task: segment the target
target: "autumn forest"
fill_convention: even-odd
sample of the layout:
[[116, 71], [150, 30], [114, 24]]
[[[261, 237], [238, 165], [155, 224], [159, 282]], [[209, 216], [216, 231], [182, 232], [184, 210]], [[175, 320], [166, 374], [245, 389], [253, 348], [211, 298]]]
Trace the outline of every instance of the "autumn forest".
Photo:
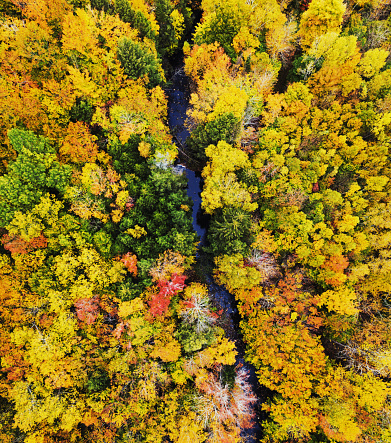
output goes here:
[[[391, 443], [391, 2], [387, 0], [0, 0], [0, 443], [256, 443]], [[188, 140], [181, 142], [168, 122], [169, 92], [178, 71], [186, 80], [188, 106], [183, 118]], [[201, 176], [202, 212], [208, 231], [203, 239], [195, 232], [186, 169]], [[237, 315], [233, 317], [215, 298], [210, 283], [232, 297]], [[229, 331], [232, 317], [236, 333]]]

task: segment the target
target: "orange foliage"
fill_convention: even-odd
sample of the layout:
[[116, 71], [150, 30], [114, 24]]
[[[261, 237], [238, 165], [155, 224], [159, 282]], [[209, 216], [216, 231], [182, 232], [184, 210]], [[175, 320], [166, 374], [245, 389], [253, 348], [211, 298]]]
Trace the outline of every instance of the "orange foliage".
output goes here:
[[114, 338], [115, 336], [119, 341], [120, 339], [122, 334], [125, 329], [125, 323], [122, 322], [118, 324], [112, 334], [113, 334]]
[[325, 282], [330, 285], [337, 286], [343, 283], [346, 279], [346, 275], [344, 274], [344, 270], [348, 267], [349, 261], [346, 257], [342, 256], [332, 256], [326, 260], [321, 267], [327, 271], [329, 271], [325, 277]]
[[11, 252], [11, 254], [25, 254], [35, 249], [40, 248], [46, 248], [48, 243], [46, 238], [42, 234], [38, 237], [34, 237], [29, 242], [24, 240], [18, 236], [14, 236], [7, 234], [2, 236], [1, 242], [4, 246], [5, 249]]
[[224, 50], [215, 43], [208, 45], [205, 43], [199, 46], [195, 44], [185, 62], [185, 71], [187, 75], [191, 77], [193, 81], [198, 82], [203, 79], [206, 74], [210, 76], [214, 75], [220, 77], [228, 74], [228, 69], [231, 64], [229, 57], [225, 54]]
[[1, 371], [5, 372], [9, 381], [16, 381], [22, 379], [26, 371], [28, 371], [29, 364], [24, 360], [22, 346], [16, 346], [12, 341], [10, 333], [15, 326], [20, 326], [32, 319], [27, 308], [35, 305], [37, 298], [34, 294], [26, 292], [21, 289], [21, 283], [15, 274], [1, 275], [6, 269], [4, 266], [0, 271], [0, 316], [2, 323], [0, 330], [0, 341], [1, 345], [0, 349]]
[[76, 313], [79, 320], [83, 321], [88, 324], [94, 323], [99, 314], [99, 298], [100, 297], [96, 296], [91, 299], [86, 298], [80, 299], [74, 303], [76, 309]]
[[60, 154], [63, 159], [76, 163], [95, 162], [98, 152], [98, 148], [95, 143], [96, 137], [91, 135], [86, 125], [81, 122], [74, 123], [70, 122], [67, 130], [67, 134], [61, 147], [60, 148]]
[[27, 17], [32, 20], [36, 20], [42, 27], [48, 28], [48, 24], [53, 24], [57, 21], [61, 21], [64, 16], [70, 9], [70, 5], [64, 0], [26, 0], [22, 1], [18, 0], [10, 0], [13, 4], [21, 8], [23, 14]]
[[[249, 354], [260, 367], [259, 378], [268, 388], [276, 390], [286, 397], [296, 398], [301, 396], [308, 397], [318, 384], [325, 369], [326, 359], [323, 348], [317, 337], [312, 335], [310, 330], [318, 328], [323, 323], [317, 311], [318, 299], [300, 289], [301, 275], [288, 275], [284, 280], [279, 282], [278, 286], [267, 290], [262, 299], [260, 292], [249, 291], [250, 296], [259, 303], [263, 299], [269, 303], [268, 310], [262, 310], [256, 307], [243, 328], [245, 332], [245, 339], [250, 348]], [[241, 298], [245, 297], [246, 292], [240, 294]], [[246, 309], [249, 310], [251, 304], [247, 304]]]
[[163, 256], [159, 256], [155, 266], [150, 269], [150, 274], [154, 281], [162, 280], [164, 279], [168, 280], [172, 274], [182, 274], [184, 271], [184, 263], [186, 258], [178, 252], [174, 252], [170, 250], [165, 252]]
[[131, 274], [136, 277], [137, 275], [137, 256], [128, 252], [122, 256], [120, 260]]

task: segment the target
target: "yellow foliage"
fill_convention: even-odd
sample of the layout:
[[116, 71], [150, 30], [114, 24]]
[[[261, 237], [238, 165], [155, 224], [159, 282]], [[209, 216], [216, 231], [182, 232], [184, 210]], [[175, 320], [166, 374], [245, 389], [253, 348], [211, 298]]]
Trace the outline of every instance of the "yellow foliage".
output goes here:
[[143, 0], [128, 0], [131, 5], [132, 9], [133, 9], [140, 12], [145, 16], [151, 27], [153, 31], [157, 33], [159, 30], [159, 25], [156, 20], [155, 15], [153, 12], [153, 8], [149, 5], [149, 3]]
[[99, 26], [99, 33], [105, 40], [105, 46], [107, 46], [113, 51], [117, 51], [118, 45], [118, 41], [124, 36], [136, 41], [137, 41], [138, 30], [133, 29], [129, 23], [126, 23], [121, 20], [118, 15], [103, 14], [97, 19]]
[[118, 315], [123, 318], [128, 317], [133, 314], [135, 313], [142, 312], [145, 310], [145, 306], [143, 300], [138, 297], [130, 301], [121, 302], [119, 306]]
[[379, 48], [369, 49], [369, 50], [365, 52], [359, 64], [357, 69], [358, 73], [364, 77], [369, 78], [373, 77], [376, 74], [385, 66], [386, 60], [389, 55], [389, 51]]
[[251, 34], [247, 26], [241, 26], [240, 30], [233, 40], [233, 46], [237, 54], [239, 54], [248, 48], [252, 48], [257, 49], [260, 44], [259, 40], [255, 38], [255, 36]]
[[[354, 406], [349, 402], [344, 402], [329, 400], [324, 407], [325, 414], [326, 412], [327, 427], [325, 427], [326, 434], [337, 439], [337, 441], [350, 441], [355, 442], [361, 433], [361, 429], [354, 420]], [[329, 431], [329, 427], [333, 429], [333, 431]]]
[[21, 238], [26, 241], [29, 241], [33, 238], [38, 237], [41, 233], [45, 226], [43, 225], [42, 220], [38, 219], [33, 213], [28, 213], [24, 214], [20, 211], [16, 211], [14, 217], [10, 223], [7, 227], [8, 231], [11, 235], [20, 235]]
[[281, 11], [279, 3], [275, 0], [256, 0], [254, 3], [254, 7], [248, 20], [250, 29], [255, 35], [259, 35], [264, 29], [269, 30], [282, 25], [286, 22], [286, 17]]
[[147, 232], [144, 228], [137, 225], [135, 225], [135, 227], [127, 230], [124, 232], [130, 235], [134, 238], [141, 238], [142, 236], [147, 235]]
[[259, 284], [263, 278], [263, 274], [253, 267], [248, 267], [244, 266], [244, 260], [242, 255], [238, 254], [232, 255], [224, 255], [216, 258], [215, 261], [216, 266], [215, 275], [218, 282], [225, 285], [228, 290], [232, 291], [245, 288], [250, 289]]
[[116, 197], [116, 204], [119, 208], [123, 210], [129, 198], [129, 192], [126, 190], [121, 190], [123, 191], [119, 191]]
[[175, 30], [175, 38], [176, 40], [180, 40], [182, 36], [185, 29], [184, 17], [183, 16], [177, 9], [174, 9], [171, 14], [172, 22], [173, 26]]
[[150, 355], [154, 358], [159, 358], [165, 362], [174, 362], [178, 360], [181, 354], [181, 345], [177, 340], [172, 338], [167, 342], [159, 339], [155, 341], [155, 345]]
[[260, 228], [259, 232], [257, 232], [256, 238], [255, 242], [251, 245], [252, 249], [253, 249], [264, 250], [262, 251], [273, 253], [277, 251], [278, 247], [271, 232], [263, 228]]
[[95, 19], [91, 10], [77, 9], [75, 15], [71, 11], [64, 19], [63, 25], [62, 46], [63, 52], [72, 51], [76, 51], [85, 56], [90, 58], [90, 55], [95, 53], [98, 47], [98, 29], [96, 26]]
[[281, 58], [284, 61], [288, 55], [294, 51], [295, 47], [294, 45], [296, 36], [296, 30], [297, 24], [293, 21], [288, 21], [288, 22], [274, 26], [267, 32], [266, 37], [266, 43], [268, 51], [273, 59]]
[[248, 95], [243, 89], [239, 89], [235, 86], [231, 85], [220, 95], [215, 104], [212, 112], [208, 116], [208, 121], [212, 121], [221, 115], [229, 112], [233, 114], [238, 120], [242, 120], [247, 103], [248, 99]]
[[76, 68], [72, 66], [68, 65], [69, 79], [75, 90], [83, 96], [90, 97], [95, 102], [99, 101], [101, 96], [98, 85], [92, 80], [90, 75], [88, 71], [86, 70], [83, 72]]
[[354, 62], [355, 66], [359, 60], [359, 49], [357, 45], [357, 38], [354, 36], [343, 36], [337, 38], [333, 43], [330, 49], [323, 55], [325, 59], [323, 66], [338, 67], [344, 63], [349, 60], [355, 60]]
[[202, 193], [202, 207], [206, 213], [210, 214], [214, 213], [216, 209], [233, 206], [241, 208], [246, 211], [251, 212], [256, 210], [259, 205], [255, 202], [252, 203], [252, 197], [250, 192], [242, 185], [238, 182], [235, 173], [229, 173], [225, 176], [217, 176], [206, 177], [204, 189]]
[[329, 311], [334, 311], [342, 315], [349, 315], [353, 316], [358, 314], [358, 310], [356, 306], [357, 298], [355, 292], [347, 287], [341, 287], [336, 290], [329, 290], [324, 292], [321, 296], [321, 304], [326, 306]]
[[138, 150], [141, 156], [145, 158], [148, 158], [150, 154], [150, 144], [143, 141], [138, 145]]
[[173, 274], [182, 275], [185, 270], [185, 263], [186, 257], [177, 252], [170, 251], [165, 251], [164, 255], [160, 255], [154, 266], [150, 270], [150, 274], [154, 281], [163, 280], [168, 280]]
[[210, 145], [206, 148], [205, 153], [210, 159], [206, 167], [203, 171], [202, 174], [206, 179], [212, 176], [220, 175], [221, 176], [239, 169], [249, 167], [250, 163], [248, 158], [248, 154], [234, 147], [223, 141], [219, 141], [217, 145], [218, 146]]
[[179, 424], [179, 436], [174, 441], [177, 443], [201, 443], [205, 441], [207, 437], [206, 433], [204, 432], [201, 424], [197, 422], [196, 417], [192, 412], [193, 416], [186, 416], [182, 418]]
[[231, 365], [235, 364], [236, 359], [237, 351], [235, 347], [235, 343], [224, 337], [219, 337], [212, 345], [208, 347], [204, 350], [198, 353], [195, 359], [199, 367], [205, 367], [209, 368], [214, 366], [212, 365]]
[[306, 52], [313, 57], [318, 60], [328, 52], [338, 38], [339, 33], [334, 31], [330, 31], [324, 34], [323, 34], [318, 37], [312, 42], [311, 47]]
[[316, 38], [331, 31], [339, 33], [346, 7], [342, 0], [313, 0], [309, 5], [308, 9], [302, 14], [300, 25], [299, 34], [303, 48], [309, 48]]
[[313, 94], [311, 94], [309, 88], [303, 83], [298, 82], [292, 84], [288, 86], [287, 90], [284, 95], [284, 99], [288, 106], [297, 101], [302, 101], [305, 105], [309, 107], [311, 105], [311, 101], [313, 97]]
[[217, 208], [231, 206], [240, 207], [248, 211], [252, 211], [256, 209], [257, 203], [251, 203], [252, 198], [250, 193], [245, 186], [239, 183], [233, 171], [250, 165], [247, 154], [240, 150], [231, 146], [223, 141], [219, 141], [217, 146], [211, 145], [204, 151], [210, 159], [202, 174], [205, 178], [205, 186], [202, 194], [203, 200], [202, 205], [206, 212], [212, 214]]
[[208, 294], [208, 287], [205, 285], [200, 283], [194, 282], [193, 282], [185, 288], [183, 292], [184, 298], [189, 300], [191, 299], [193, 295], [198, 294], [202, 296], [204, 296]]
[[375, 176], [371, 177], [367, 177], [367, 190], [372, 191], [382, 191], [385, 186], [388, 182], [389, 178], [385, 176]]
[[284, 441], [288, 435], [296, 439], [304, 440], [308, 439], [311, 432], [315, 431], [318, 421], [317, 413], [318, 403], [316, 399], [298, 398], [293, 401], [286, 399], [275, 399], [270, 406], [263, 405], [263, 409], [267, 410], [270, 414], [272, 419], [279, 425], [277, 429], [271, 430], [268, 429], [268, 425], [266, 425], [266, 433], [276, 438], [280, 441]]
[[116, 209], [111, 212], [112, 221], [115, 223], [119, 223], [121, 220], [123, 215], [123, 211], [119, 210], [120, 209]]

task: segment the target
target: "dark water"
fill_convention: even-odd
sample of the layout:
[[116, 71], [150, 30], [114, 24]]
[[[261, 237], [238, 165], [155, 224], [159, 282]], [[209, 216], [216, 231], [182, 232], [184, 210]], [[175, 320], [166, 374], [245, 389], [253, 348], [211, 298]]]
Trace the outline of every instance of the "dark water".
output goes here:
[[[174, 137], [174, 141], [179, 149], [181, 162], [185, 165], [188, 161], [192, 160], [186, 151], [186, 139], [191, 135], [185, 124], [186, 120], [186, 112], [189, 107], [190, 94], [189, 83], [181, 65], [175, 72], [170, 80], [171, 84], [170, 88], [166, 89], [166, 93], [168, 97], [168, 120], [169, 126]], [[202, 179], [199, 173], [186, 168], [185, 172], [188, 179], [188, 185], [187, 194], [193, 201], [193, 228], [200, 238], [202, 244], [204, 243], [208, 219], [203, 213], [201, 209], [201, 197]]]
[[[239, 326], [240, 317], [234, 296], [223, 287], [217, 284], [211, 275], [205, 275], [212, 303], [224, 312], [221, 317], [221, 325], [229, 338], [235, 342], [238, 353], [236, 360], [236, 364], [244, 368], [249, 374], [248, 381], [259, 400], [253, 409], [256, 416], [254, 426], [250, 429], [243, 429], [242, 436], [249, 442], [258, 441], [261, 435], [260, 419], [265, 417], [259, 408], [267, 395], [265, 389], [260, 386], [257, 379], [255, 368], [244, 360], [244, 345]], [[179, 150], [181, 161], [184, 166], [190, 158], [186, 150], [186, 139], [190, 134], [185, 125], [186, 112], [189, 107], [190, 94], [188, 80], [183, 70], [179, 68], [171, 79], [172, 87], [166, 90], [168, 98], [168, 122]], [[201, 210], [201, 203], [202, 179], [199, 174], [185, 167], [184, 171], [188, 179], [188, 187], [187, 192], [193, 201], [193, 228], [201, 238], [201, 246], [205, 244], [208, 220]], [[196, 259], [201, 262], [205, 258], [200, 248]]]
[[171, 84], [170, 88], [165, 90], [168, 97], [168, 120], [169, 126], [172, 132], [176, 137], [176, 141], [183, 145], [184, 145], [186, 140], [190, 133], [185, 125], [186, 117], [186, 112], [189, 107], [190, 92], [188, 80], [184, 73], [183, 66], [180, 66], [175, 72], [170, 80]]
[[207, 221], [203, 214], [201, 207], [201, 178], [199, 174], [193, 171], [186, 168], [186, 175], [188, 179], [188, 184], [187, 193], [189, 197], [193, 200], [193, 228], [200, 237], [201, 245], [204, 244], [206, 235]]

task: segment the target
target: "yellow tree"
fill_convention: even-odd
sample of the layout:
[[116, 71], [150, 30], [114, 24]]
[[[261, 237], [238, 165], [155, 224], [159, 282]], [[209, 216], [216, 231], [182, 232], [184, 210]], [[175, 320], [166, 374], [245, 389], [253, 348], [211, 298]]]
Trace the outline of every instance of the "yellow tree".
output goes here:
[[342, 0], [313, 0], [310, 4], [308, 9], [303, 14], [300, 23], [299, 34], [303, 48], [309, 48], [315, 39], [331, 31], [340, 33], [342, 21], [346, 8]]

